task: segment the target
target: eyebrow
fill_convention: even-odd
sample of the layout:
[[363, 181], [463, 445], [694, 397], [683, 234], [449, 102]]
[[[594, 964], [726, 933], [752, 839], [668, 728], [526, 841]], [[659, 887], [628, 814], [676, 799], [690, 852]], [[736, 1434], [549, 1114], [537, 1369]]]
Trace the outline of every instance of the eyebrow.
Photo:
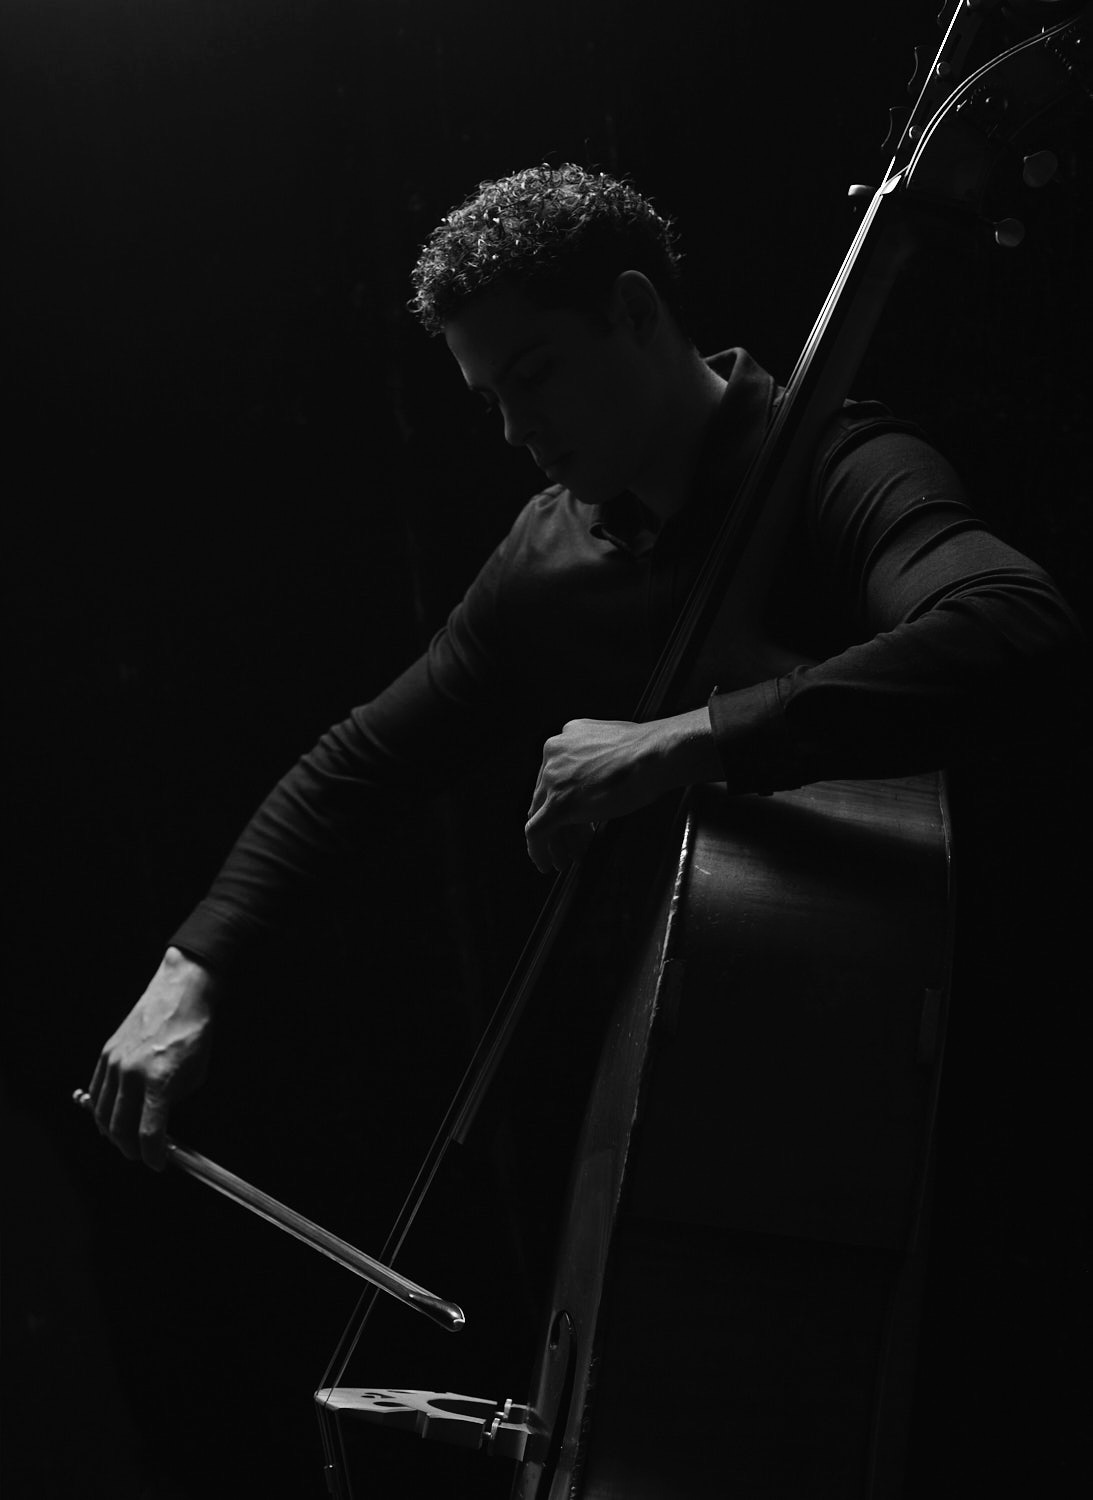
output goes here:
[[[548, 345], [546, 340], [537, 339], [518, 348], [508, 359], [499, 371], [494, 376], [494, 382], [504, 379], [518, 362], [527, 355]], [[469, 391], [476, 394], [485, 395], [492, 393], [489, 388], [469, 383], [467, 387]]]

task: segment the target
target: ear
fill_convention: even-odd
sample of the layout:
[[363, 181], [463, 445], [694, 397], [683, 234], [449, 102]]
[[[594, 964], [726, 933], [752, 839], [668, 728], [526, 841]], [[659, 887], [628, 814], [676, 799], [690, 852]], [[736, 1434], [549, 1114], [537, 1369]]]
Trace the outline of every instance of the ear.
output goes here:
[[619, 274], [613, 286], [610, 305], [614, 322], [624, 321], [631, 329], [639, 345], [648, 346], [663, 320], [664, 310], [660, 295], [648, 277], [636, 270], [628, 270]]

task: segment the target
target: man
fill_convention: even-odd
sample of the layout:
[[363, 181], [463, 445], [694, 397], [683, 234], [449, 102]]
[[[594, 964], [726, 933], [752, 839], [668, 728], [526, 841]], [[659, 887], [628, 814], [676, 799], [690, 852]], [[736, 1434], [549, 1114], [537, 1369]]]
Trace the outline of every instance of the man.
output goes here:
[[217, 993], [259, 945], [275, 943], [280, 917], [365, 853], [375, 826], [489, 755], [508, 754], [531, 732], [544, 747], [525, 828], [529, 856], [540, 870], [565, 867], [585, 845], [591, 825], [626, 815], [675, 787], [723, 780], [731, 792], [774, 791], [832, 777], [880, 777], [926, 770], [973, 751], [1061, 664], [1075, 634], [1067, 609], [1042, 571], [989, 534], [968, 512], [954, 473], [919, 435], [876, 406], [849, 406], [824, 434], [770, 600], [777, 637], [815, 664], [732, 691], [717, 691], [672, 717], [637, 725], [629, 717], [780, 395], [772, 379], [740, 349], [705, 361], [684, 329], [673, 227], [627, 184], [571, 166], [531, 169], [482, 187], [435, 230], [416, 267], [414, 309], [428, 330], [442, 334], [466, 384], [500, 417], [506, 442], [527, 449], [550, 483], [524, 509], [425, 655], [378, 697], [330, 731], [259, 808], [204, 901], [177, 932], [147, 990], [102, 1050], [90, 1088], [97, 1124], [125, 1154], [162, 1167], [169, 1107], [203, 1075]]

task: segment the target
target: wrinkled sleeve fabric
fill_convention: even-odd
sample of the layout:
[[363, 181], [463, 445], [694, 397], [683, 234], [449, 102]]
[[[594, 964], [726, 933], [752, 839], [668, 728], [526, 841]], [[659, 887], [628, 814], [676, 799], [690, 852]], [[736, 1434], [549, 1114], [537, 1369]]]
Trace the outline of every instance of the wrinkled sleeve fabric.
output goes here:
[[807, 499], [807, 541], [826, 594], [842, 611], [851, 641], [846, 648], [776, 679], [710, 697], [710, 715], [730, 790], [776, 791], [824, 779], [898, 776], [933, 769], [980, 751], [1047, 706], [1080, 644], [1077, 623], [1046, 572], [990, 533], [971, 513], [954, 470], [923, 438], [909, 429], [867, 430], [834, 442]]
[[403, 814], [456, 778], [464, 768], [502, 750], [508, 729], [504, 712], [507, 660], [502, 648], [507, 636], [501, 621], [506, 544], [501, 544], [425, 652], [384, 691], [331, 728], [273, 789], [242, 833], [205, 898], [170, 939], [172, 943], [219, 974], [239, 972], [253, 951], [274, 943], [283, 922], [368, 851], [371, 842]]

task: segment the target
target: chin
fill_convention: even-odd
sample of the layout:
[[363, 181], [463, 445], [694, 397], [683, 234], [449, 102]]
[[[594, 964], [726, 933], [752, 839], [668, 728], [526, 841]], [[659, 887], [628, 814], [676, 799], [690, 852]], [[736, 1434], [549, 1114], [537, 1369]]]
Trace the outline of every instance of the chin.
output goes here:
[[579, 503], [590, 507], [602, 504], [620, 492], [621, 486], [601, 480], [597, 482], [594, 478], [577, 473], [569, 474], [559, 474], [559, 479]]

